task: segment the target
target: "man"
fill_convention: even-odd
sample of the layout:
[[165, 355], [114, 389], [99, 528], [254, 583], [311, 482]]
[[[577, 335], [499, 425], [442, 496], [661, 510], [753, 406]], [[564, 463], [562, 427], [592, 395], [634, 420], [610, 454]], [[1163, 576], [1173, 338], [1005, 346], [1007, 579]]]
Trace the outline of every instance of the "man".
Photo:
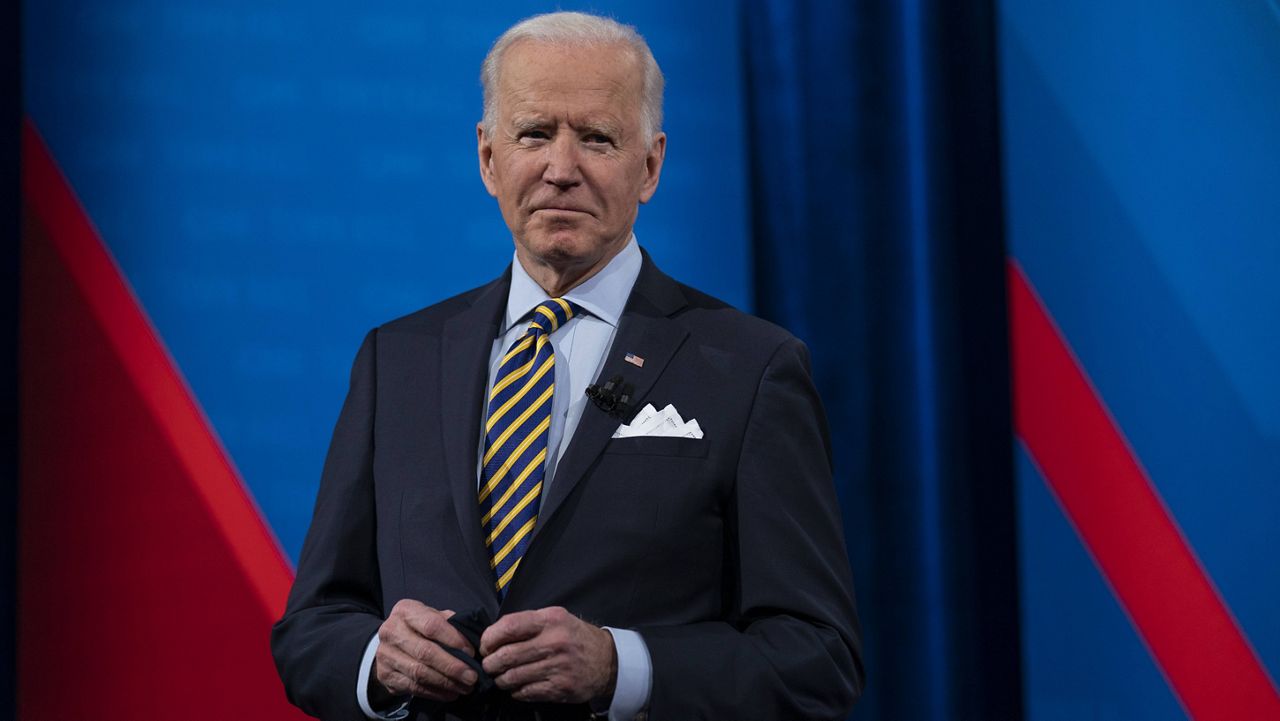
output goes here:
[[484, 117], [477, 127], [480, 172], [515, 239], [515, 261], [499, 280], [373, 330], [357, 356], [286, 613], [273, 631], [273, 651], [291, 701], [322, 718], [537, 718], [768, 719], [844, 718], [862, 688], [857, 620], [828, 456], [827, 432], [802, 345], [784, 331], [679, 284], [657, 270], [631, 234], [636, 214], [657, 188], [667, 142], [661, 130], [662, 76], [646, 44], [633, 29], [596, 16], [556, 12], [519, 23], [498, 40], [483, 64]]

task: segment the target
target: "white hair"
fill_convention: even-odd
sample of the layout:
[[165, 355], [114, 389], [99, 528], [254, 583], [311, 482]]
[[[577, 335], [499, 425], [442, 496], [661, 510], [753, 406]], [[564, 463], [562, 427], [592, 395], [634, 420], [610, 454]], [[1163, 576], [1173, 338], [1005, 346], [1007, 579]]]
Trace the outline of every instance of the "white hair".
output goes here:
[[481, 71], [481, 83], [483, 91], [483, 113], [482, 124], [487, 135], [492, 135], [496, 129], [497, 115], [497, 89], [504, 55], [517, 41], [528, 40], [563, 46], [624, 45], [634, 53], [642, 68], [641, 128], [646, 144], [650, 144], [662, 126], [664, 77], [648, 45], [635, 28], [605, 17], [577, 12], [556, 12], [530, 17], [511, 27], [497, 39], [483, 61]]

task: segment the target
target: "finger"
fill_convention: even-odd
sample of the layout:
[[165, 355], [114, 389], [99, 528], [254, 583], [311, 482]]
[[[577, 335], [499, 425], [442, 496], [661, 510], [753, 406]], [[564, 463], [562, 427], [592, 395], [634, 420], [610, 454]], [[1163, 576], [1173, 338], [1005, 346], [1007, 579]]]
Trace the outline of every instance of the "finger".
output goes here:
[[542, 636], [537, 636], [529, 640], [511, 643], [501, 646], [488, 656], [483, 657], [482, 664], [483, 669], [492, 675], [500, 674], [516, 668], [541, 661], [549, 657], [555, 652], [554, 648], [542, 642]]
[[391, 672], [395, 679], [396, 688], [388, 687], [395, 695], [409, 695], [429, 699], [434, 701], [447, 702], [456, 700], [461, 695], [456, 692], [424, 685], [398, 672]]
[[381, 626], [378, 631], [380, 646], [393, 646], [403, 650], [422, 640], [422, 636], [416, 632], [407, 624], [404, 614], [393, 613]]
[[541, 659], [509, 668], [505, 671], [493, 675], [493, 680], [498, 687], [508, 691], [515, 691], [530, 685], [547, 681], [559, 670], [559, 663], [553, 659]]
[[396, 602], [388, 616], [388, 620], [402, 618], [408, 615], [433, 610], [421, 602], [414, 599], [403, 598]]
[[378, 653], [395, 651], [399, 656], [407, 657], [410, 661], [424, 663], [461, 685], [465, 690], [469, 690], [477, 679], [476, 672], [462, 661], [447, 651], [438, 643], [423, 636], [401, 621], [393, 620], [385, 624], [379, 632], [380, 642]]
[[387, 662], [375, 659], [373, 672], [376, 683], [381, 686], [392, 696], [401, 696], [412, 692], [412, 680], [392, 668]]
[[380, 666], [385, 665], [386, 675], [390, 680], [396, 674], [406, 677], [411, 681], [434, 689], [461, 692], [466, 691], [460, 682], [451, 678], [421, 659], [393, 648], [387, 648], [385, 654], [380, 646], [377, 659]]
[[448, 622], [448, 616], [429, 607], [424, 606], [419, 609], [414, 609], [404, 614], [404, 620], [408, 627], [421, 636], [441, 644], [462, 650], [469, 655], [474, 655], [475, 650], [467, 640], [453, 625]]
[[538, 611], [523, 611], [503, 616], [485, 630], [481, 638], [481, 647], [480, 652], [482, 656], [488, 656], [504, 645], [529, 639], [535, 636], [543, 629], [543, 618]]
[[[554, 654], [581, 654], [584, 640], [590, 640], [587, 632], [599, 630], [560, 607], [550, 607], [530, 612], [522, 618], [514, 618], [519, 614], [513, 614], [514, 625], [506, 644], [496, 645], [498, 638], [491, 652], [484, 657], [484, 668], [491, 673], [499, 673], [516, 666], [536, 661]], [[521, 640], [516, 637], [536, 630], [533, 636]], [[482, 651], [486, 640], [482, 638]]]
[[[447, 662], [433, 654], [424, 659], [396, 648], [380, 646], [377, 657], [380, 667], [385, 663], [387, 680], [395, 680], [396, 675], [403, 676], [413, 684], [413, 693], [418, 694], [418, 689], [428, 689], [433, 696], [452, 694], [454, 698], [470, 691], [475, 681], [475, 672], [437, 646], [434, 651], [447, 657]], [[384, 674], [379, 673], [379, 681], [387, 685], [383, 678]], [[444, 663], [444, 668], [437, 664]]]
[[401, 599], [394, 606], [388, 618], [388, 623], [400, 623], [417, 634], [433, 640], [462, 650], [471, 655], [475, 655], [475, 649], [447, 620], [456, 614], [451, 610], [438, 610], [413, 599]]
[[538, 672], [546, 677], [536, 679], [524, 684], [506, 689], [514, 699], [524, 702], [535, 702], [572, 703], [588, 701], [590, 696], [578, 686], [571, 677], [547, 668]]
[[511, 692], [512, 698], [518, 701], [532, 703], [563, 703], [576, 701], [569, 694], [559, 687], [549, 682], [538, 682]]
[[477, 673], [468, 665], [435, 642], [424, 639], [409, 655], [414, 659], [426, 665], [460, 685], [465, 691], [469, 691], [477, 680]]
[[393, 647], [417, 659], [423, 658], [430, 648], [439, 645], [411, 626], [406, 616], [399, 615], [390, 617], [379, 629], [380, 646], [386, 646]]

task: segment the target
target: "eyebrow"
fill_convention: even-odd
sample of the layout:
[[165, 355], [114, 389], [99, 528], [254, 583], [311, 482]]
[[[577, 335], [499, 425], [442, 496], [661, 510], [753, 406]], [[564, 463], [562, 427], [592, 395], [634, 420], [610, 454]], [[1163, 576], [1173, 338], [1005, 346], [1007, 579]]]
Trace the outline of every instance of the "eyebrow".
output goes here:
[[575, 127], [581, 132], [599, 133], [612, 138], [616, 138], [620, 136], [621, 132], [620, 128], [609, 122], [595, 121], [593, 122], [587, 122]]
[[547, 122], [545, 119], [536, 117], [524, 117], [514, 119], [512, 124], [517, 131], [521, 131], [538, 129], [546, 126]]
[[[600, 133], [613, 138], [619, 137], [622, 129], [613, 123], [602, 120], [594, 120], [571, 125], [578, 132], [591, 132]], [[545, 128], [553, 123], [545, 117], [533, 116], [516, 117], [512, 121], [512, 126], [516, 132], [520, 132]]]

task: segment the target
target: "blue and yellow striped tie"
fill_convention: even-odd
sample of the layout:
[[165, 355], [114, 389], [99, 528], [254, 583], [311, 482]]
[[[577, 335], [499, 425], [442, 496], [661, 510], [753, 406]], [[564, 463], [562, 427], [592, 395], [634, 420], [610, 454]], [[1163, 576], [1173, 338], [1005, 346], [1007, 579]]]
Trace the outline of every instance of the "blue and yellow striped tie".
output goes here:
[[528, 545], [536, 521], [543, 485], [554, 385], [554, 353], [549, 336], [581, 310], [565, 299], [553, 298], [537, 306], [525, 335], [515, 342], [503, 357], [490, 392], [479, 498], [482, 525], [495, 576], [498, 595], [502, 599]]

